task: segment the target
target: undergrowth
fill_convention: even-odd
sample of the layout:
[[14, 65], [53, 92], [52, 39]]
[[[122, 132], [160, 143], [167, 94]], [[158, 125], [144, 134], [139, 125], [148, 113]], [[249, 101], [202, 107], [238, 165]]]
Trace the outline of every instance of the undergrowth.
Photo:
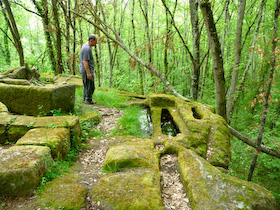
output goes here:
[[145, 133], [141, 127], [147, 125], [143, 125], [143, 120], [141, 120], [141, 115], [143, 115], [143, 108], [139, 107], [141, 106], [130, 106], [124, 109], [124, 114], [122, 118], [120, 119], [119, 119], [117, 127], [114, 131], [114, 135], [130, 135], [142, 138], [149, 138], [148, 134]]

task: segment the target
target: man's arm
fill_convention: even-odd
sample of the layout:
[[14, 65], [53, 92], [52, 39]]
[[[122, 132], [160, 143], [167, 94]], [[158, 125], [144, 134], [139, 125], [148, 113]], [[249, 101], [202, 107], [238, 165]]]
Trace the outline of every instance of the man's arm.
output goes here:
[[90, 81], [92, 78], [92, 76], [90, 72], [89, 67], [88, 60], [83, 60], [84, 67], [86, 71], [87, 75], [87, 77]]

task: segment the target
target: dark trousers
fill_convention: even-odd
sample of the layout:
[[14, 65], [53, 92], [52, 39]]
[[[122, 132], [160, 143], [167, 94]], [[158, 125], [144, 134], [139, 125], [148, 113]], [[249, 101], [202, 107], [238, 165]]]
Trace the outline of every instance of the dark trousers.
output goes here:
[[91, 80], [90, 81], [87, 77], [87, 76], [86, 72], [84, 75], [82, 72], [83, 88], [83, 99], [86, 101], [92, 101], [92, 96], [94, 92], [95, 89], [94, 78], [93, 76]]

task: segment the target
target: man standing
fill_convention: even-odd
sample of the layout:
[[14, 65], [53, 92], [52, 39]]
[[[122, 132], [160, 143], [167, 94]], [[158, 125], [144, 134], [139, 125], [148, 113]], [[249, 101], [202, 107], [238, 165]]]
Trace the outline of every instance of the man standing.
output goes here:
[[95, 104], [96, 102], [92, 100], [92, 96], [94, 92], [95, 88], [94, 79], [94, 73], [95, 63], [91, 48], [97, 44], [97, 39], [96, 35], [93, 34], [88, 37], [88, 42], [82, 45], [80, 56], [79, 70], [82, 76], [83, 82], [83, 98], [86, 104]]

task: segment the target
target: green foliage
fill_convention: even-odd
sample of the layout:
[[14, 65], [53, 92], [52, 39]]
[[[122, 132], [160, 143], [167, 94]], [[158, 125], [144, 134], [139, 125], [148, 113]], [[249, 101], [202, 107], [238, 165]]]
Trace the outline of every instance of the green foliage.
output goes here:
[[111, 173], [115, 173], [119, 171], [120, 169], [120, 164], [116, 162], [114, 162], [110, 164], [106, 164], [105, 167], [102, 168], [102, 172], [106, 173], [107, 174]]
[[82, 137], [83, 139], [87, 139], [91, 137], [101, 137], [102, 135], [101, 131], [100, 131], [96, 129], [93, 128], [95, 128], [97, 123], [87, 122], [83, 122], [81, 123], [82, 133]]
[[104, 91], [99, 90], [95, 91], [93, 96], [97, 103], [103, 105], [107, 107], [114, 107], [118, 109], [122, 108], [124, 105], [124, 104], [128, 99], [128, 98], [119, 94], [118, 92], [110, 90], [108, 91]]
[[143, 108], [142, 108], [138, 106], [131, 106], [124, 109], [124, 114], [122, 118], [118, 121], [118, 125], [114, 132], [115, 135], [130, 135], [138, 137], [146, 138], [150, 137], [141, 129], [142, 125], [141, 118], [140, 116], [144, 114], [143, 112]]

